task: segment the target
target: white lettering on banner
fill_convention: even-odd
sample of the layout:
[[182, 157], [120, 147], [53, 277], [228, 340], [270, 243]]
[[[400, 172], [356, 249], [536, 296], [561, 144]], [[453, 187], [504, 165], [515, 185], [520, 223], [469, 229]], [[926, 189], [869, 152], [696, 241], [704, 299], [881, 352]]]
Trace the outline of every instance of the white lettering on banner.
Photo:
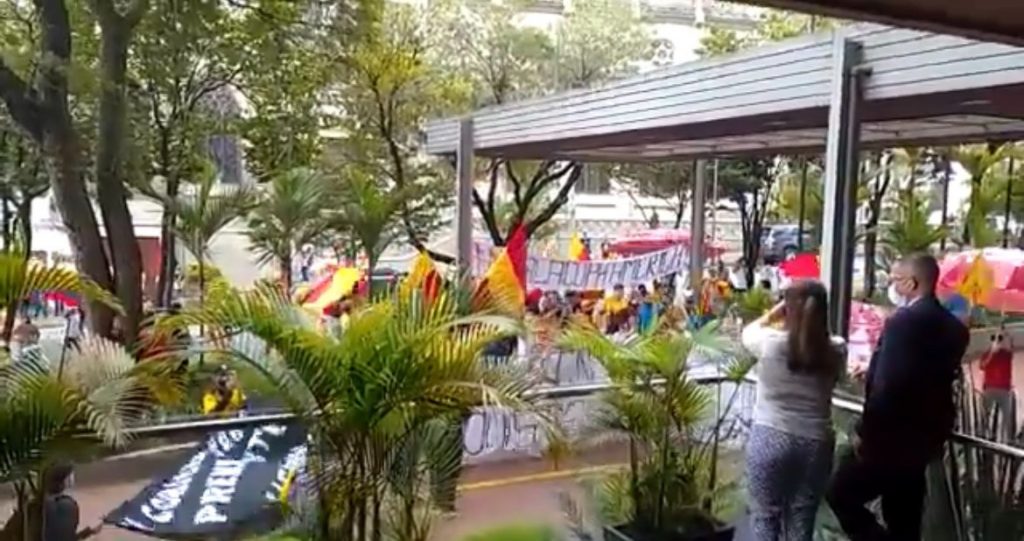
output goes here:
[[270, 487], [265, 493], [265, 499], [268, 501], [278, 501], [284, 488], [286, 481], [301, 468], [305, 465], [307, 454], [307, 445], [299, 445], [290, 450], [289, 453], [277, 471], [275, 479]]
[[205, 481], [205, 486], [199, 502], [200, 508], [196, 514], [194, 520], [194, 524], [219, 523], [226, 522], [227, 516], [219, 510], [216, 506], [229, 506], [236, 489], [238, 481], [244, 471], [246, 466], [251, 460], [218, 459], [214, 464], [211, 472]]
[[214, 437], [209, 440], [208, 444], [210, 452], [216, 456], [220, 456], [229, 452], [243, 439], [245, 432], [239, 429], [217, 432]]
[[[529, 254], [527, 261], [527, 280], [529, 288], [550, 289], [609, 289], [617, 284], [632, 286], [648, 283], [671, 274], [684, 272], [688, 265], [688, 249], [680, 244], [666, 249], [636, 257], [624, 259], [581, 261], [557, 260]], [[473, 260], [474, 272], [478, 277], [485, 273], [493, 259], [489, 249], [478, 242]]]
[[180, 504], [195, 475], [208, 455], [206, 451], [200, 451], [190, 459], [184, 467], [168, 481], [161, 486], [160, 490], [145, 503], [141, 507], [142, 514], [155, 523], [162, 524], [167, 524], [171, 522], [175, 511]]
[[284, 436], [287, 431], [288, 427], [286, 425], [274, 424], [268, 424], [260, 427], [262, 431], [274, 437], [280, 437]]
[[[464, 462], [471, 464], [488, 460], [491, 455], [507, 458], [508, 453], [519, 453], [539, 457], [547, 447], [547, 434], [541, 421], [533, 413], [520, 413], [493, 407], [477, 408], [463, 424]], [[544, 379], [554, 381], [554, 388], [608, 381], [607, 374], [598, 362], [583, 353], [554, 350], [527, 356], [534, 368], [544, 374]], [[548, 402], [547, 418], [571, 437], [579, 433], [600, 414], [602, 404], [599, 397], [594, 396], [585, 398], [568, 398]], [[718, 374], [724, 360], [694, 350], [687, 361], [688, 371], [693, 378]], [[749, 418], [753, 405], [753, 386], [738, 393], [730, 419]], [[731, 388], [723, 388], [721, 396], [730, 396]]]
[[257, 454], [257, 451], [268, 452], [270, 448], [268, 443], [262, 437], [265, 432], [270, 434], [261, 427], [254, 430], [246, 446], [245, 454], [243, 460], [263, 463], [267, 460], [263, 454]]

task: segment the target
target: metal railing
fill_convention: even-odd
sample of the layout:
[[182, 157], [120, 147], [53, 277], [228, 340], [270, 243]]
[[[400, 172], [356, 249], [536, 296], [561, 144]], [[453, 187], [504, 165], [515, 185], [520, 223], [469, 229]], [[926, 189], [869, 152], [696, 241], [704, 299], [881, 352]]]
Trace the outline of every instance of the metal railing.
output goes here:
[[[128, 429], [128, 433], [137, 438], [153, 438], [177, 435], [187, 433], [244, 428], [263, 424], [289, 422], [299, 418], [296, 414], [282, 410], [225, 418], [201, 418], [177, 421], [155, 425], [135, 427]], [[591, 396], [612, 388], [612, 382], [602, 382], [541, 388], [527, 391], [526, 398], [540, 400], [553, 400]], [[1001, 455], [1024, 460], [1024, 449], [998, 442], [955, 431], [951, 437], [954, 442], [972, 446]], [[832, 403], [837, 410], [860, 415], [863, 411], [863, 402], [844, 396], [833, 396]], [[723, 376], [716, 375], [693, 378], [700, 384], [709, 385], [721, 383], [738, 383]], [[756, 385], [757, 381], [753, 376], [748, 376], [739, 384], [749, 384]]]

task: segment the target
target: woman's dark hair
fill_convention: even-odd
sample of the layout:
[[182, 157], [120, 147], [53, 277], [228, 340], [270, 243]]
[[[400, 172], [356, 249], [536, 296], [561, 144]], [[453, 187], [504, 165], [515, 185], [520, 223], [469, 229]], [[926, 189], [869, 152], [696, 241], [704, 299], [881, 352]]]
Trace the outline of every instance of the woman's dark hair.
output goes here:
[[828, 296], [825, 287], [819, 281], [809, 280], [797, 282], [785, 290], [785, 322], [788, 333], [789, 353], [786, 366], [793, 372], [812, 373], [838, 377], [841, 365], [841, 359], [838, 351], [833, 347], [828, 327]]
[[47, 494], [58, 494], [64, 491], [68, 479], [73, 471], [73, 467], [70, 463], [59, 462], [46, 469], [44, 476], [44, 488]]

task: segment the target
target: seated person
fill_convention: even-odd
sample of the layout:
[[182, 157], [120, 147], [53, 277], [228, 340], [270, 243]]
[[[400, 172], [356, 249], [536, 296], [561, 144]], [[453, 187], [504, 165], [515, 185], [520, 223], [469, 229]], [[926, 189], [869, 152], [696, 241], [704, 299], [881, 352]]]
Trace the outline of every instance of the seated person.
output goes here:
[[203, 395], [203, 414], [214, 414], [235, 413], [246, 408], [246, 398], [239, 386], [236, 373], [223, 364], [218, 370], [214, 378], [214, 386]]

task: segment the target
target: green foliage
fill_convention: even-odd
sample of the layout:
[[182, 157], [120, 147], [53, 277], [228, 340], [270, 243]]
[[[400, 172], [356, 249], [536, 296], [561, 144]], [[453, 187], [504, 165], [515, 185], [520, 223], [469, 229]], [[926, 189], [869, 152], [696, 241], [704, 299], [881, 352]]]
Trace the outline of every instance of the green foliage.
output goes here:
[[[426, 539], [430, 505], [438, 500], [437, 484], [452, 477], [461, 464], [461, 439], [456, 428], [473, 408], [484, 404], [521, 410], [531, 410], [523, 395], [532, 382], [522, 374], [489, 367], [479, 361], [485, 345], [519, 330], [517, 322], [483, 312], [466, 316], [462, 307], [468, 293], [448, 282], [436, 298], [429, 301], [416, 291], [386, 296], [354, 312], [349, 327], [340, 336], [315, 330], [313, 317], [273, 287], [244, 291], [229, 290], [211, 297], [205, 306], [167, 321], [166, 325], [204, 325], [217, 337], [231, 329], [248, 331], [241, 338], [221, 342], [213, 351], [254, 367], [276, 384], [287, 403], [310, 428], [317, 446], [311, 449], [309, 467], [323, 503], [317, 537], [321, 539], [361, 541], [383, 535], [403, 539]], [[353, 515], [351, 509], [365, 509], [365, 514]]]
[[249, 144], [246, 150], [247, 164], [257, 179], [267, 180], [299, 167], [309, 167], [320, 155], [322, 144], [319, 133], [322, 123], [323, 92], [331, 80], [333, 52], [352, 41], [324, 33], [319, 24], [330, 27], [330, 21], [321, 19], [314, 1], [266, 0], [241, 11], [246, 15], [242, 26], [249, 39], [242, 51], [245, 58], [239, 83], [252, 113], [243, 123], [241, 128]]
[[823, 171], [814, 163], [807, 163], [808, 171], [805, 188], [803, 185], [803, 163], [795, 162], [791, 170], [780, 181], [777, 192], [774, 210], [780, 220], [790, 223], [798, 223], [801, 217], [801, 193], [803, 189], [803, 218], [809, 229], [820, 232], [822, 222], [824, 206], [823, 202], [824, 186]]
[[42, 516], [26, 516], [29, 501], [39, 501], [42, 489], [39, 481], [44, 470], [53, 463], [85, 457], [99, 445], [120, 447], [129, 442], [128, 426], [144, 419], [157, 404], [173, 402], [180, 396], [181, 390], [170, 364], [154, 360], [140, 363], [120, 345], [98, 338], [88, 338], [82, 344], [79, 350], [69, 352], [58, 362], [39, 353], [26, 354], [22, 359], [0, 368], [0, 478], [13, 484], [18, 495], [17, 510], [10, 518], [11, 522], [2, 529], [4, 534], [12, 533], [12, 539], [30, 538], [21, 531], [27, 523], [29, 531], [38, 531]]
[[715, 495], [717, 445], [699, 439], [698, 424], [708, 419], [713, 399], [710, 391], [687, 376], [687, 361], [693, 352], [728, 352], [732, 349], [718, 333], [714, 324], [693, 333], [667, 332], [634, 336], [620, 343], [593, 329], [580, 327], [570, 328], [559, 341], [562, 348], [586, 352], [605, 368], [614, 386], [600, 396], [605, 406], [593, 421], [593, 429], [602, 439], [617, 433], [629, 440], [629, 470], [624, 479], [614, 475], [605, 480], [609, 489], [628, 487], [628, 500], [619, 500], [618, 508], [628, 514], [629, 521], [642, 529], [654, 532], [705, 532], [714, 525], [714, 518], [710, 513]]
[[1005, 194], [999, 192], [999, 186], [1006, 187], [1005, 173], [1000, 166], [1008, 157], [1018, 155], [1015, 145], [1008, 144], [964, 145], [948, 150], [949, 158], [962, 166], [970, 176], [970, 193], [964, 220], [963, 234], [961, 240], [966, 245], [976, 247], [990, 246], [996, 242], [997, 234], [989, 224], [989, 217], [996, 212], [999, 200], [1005, 201]]
[[208, 173], [202, 176], [191, 192], [170, 201], [168, 205], [176, 214], [177, 220], [172, 229], [174, 233], [186, 248], [199, 260], [205, 260], [208, 256], [209, 245], [215, 236], [232, 222], [244, 216], [251, 209], [256, 194], [248, 188], [237, 186], [218, 187], [214, 176]]
[[883, 248], [885, 256], [888, 261], [894, 261], [902, 257], [913, 253], [929, 251], [933, 245], [945, 237], [947, 233], [945, 228], [941, 226], [933, 226], [928, 223], [927, 201], [922, 200], [911, 191], [902, 193], [897, 201], [897, 214], [892, 224], [884, 229], [879, 239], [880, 244]]
[[433, 30], [430, 10], [399, 3], [387, 3], [382, 20], [342, 58], [340, 69], [345, 82], [335, 94], [338, 108], [344, 112], [333, 123], [346, 136], [330, 142], [332, 167], [348, 169], [347, 176], [372, 178], [381, 190], [398, 192], [399, 223], [413, 242], [418, 243], [441, 225], [444, 212], [452, 203], [453, 181], [438, 163], [422, 160], [419, 153], [420, 131], [424, 120], [464, 109], [472, 91], [472, 83], [460, 74], [445, 69], [438, 59], [437, 40], [441, 39]]
[[754, 287], [744, 292], [736, 295], [735, 307], [743, 322], [748, 323], [756, 319], [766, 313], [775, 303], [771, 291], [760, 287]]
[[742, 239], [742, 250], [747, 282], [754, 283], [754, 270], [760, 259], [761, 239], [764, 223], [768, 215], [773, 192], [778, 181], [787, 171], [785, 162], [771, 158], [727, 159], [719, 163], [719, 194], [735, 204], [739, 210]]
[[69, 269], [62, 267], [30, 264], [24, 254], [13, 250], [0, 252], [0, 308], [8, 309], [16, 306], [23, 299], [35, 292], [49, 292], [58, 291], [82, 295], [84, 298], [98, 301], [120, 312], [116, 299], [113, 295], [90, 280]]
[[432, 26], [438, 37], [434, 44], [438, 51], [435, 55], [440, 66], [466, 79], [472, 86], [472, 107], [476, 108], [534, 96], [549, 90], [548, 69], [555, 55], [555, 46], [551, 36], [544, 31], [519, 24], [519, 15], [527, 5], [521, 2], [503, 2], [499, 4], [484, 4], [453, 0], [433, 3], [431, 9]]
[[555, 30], [556, 55], [554, 64], [548, 74], [548, 80], [554, 82], [554, 88], [585, 88], [599, 82], [622, 77], [636, 72], [639, 61], [652, 59], [653, 53], [651, 46], [653, 35], [638, 17], [631, 2], [623, 0], [579, 0], [573, 2], [573, 8], [558, 24]]
[[751, 31], [745, 32], [708, 25], [700, 41], [699, 56], [706, 57], [734, 53], [771, 42], [780, 41], [833, 28], [837, 25], [837, 20], [774, 9], [765, 11], [756, 27]]
[[250, 215], [248, 232], [252, 249], [262, 263], [276, 262], [290, 286], [292, 257], [297, 249], [316, 238], [323, 225], [323, 213], [326, 207], [328, 188], [322, 176], [311, 169], [297, 168], [274, 175]]
[[[687, 203], [689, 194], [692, 189], [694, 166], [692, 162], [661, 162], [657, 163], [619, 164], [612, 167], [608, 173], [615, 178], [629, 190], [634, 199], [638, 196], [659, 198], [672, 208], [672, 227], [679, 228], [689, 209]], [[653, 220], [650, 216], [647, 221]]]
[[397, 189], [367, 175], [355, 168], [342, 168], [331, 179], [331, 194], [333, 202], [326, 222], [327, 226], [356, 241], [368, 260], [367, 272], [371, 275], [381, 254], [401, 233], [401, 218], [403, 210], [414, 204], [423, 197], [423, 190], [430, 189], [416, 184]]
[[554, 528], [546, 525], [513, 525], [494, 528], [473, 534], [462, 538], [462, 541], [560, 541], [561, 537], [556, 534]]
[[[546, 33], [519, 24], [519, 15], [527, 4], [511, 2], [496, 6], [492, 4], [454, 1], [441, 4], [436, 13], [440, 30], [445, 38], [439, 48], [442, 65], [471, 83], [472, 96], [467, 104], [475, 107], [502, 103], [564, 89], [582, 88], [635, 73], [641, 63], [653, 57], [651, 32], [636, 15], [631, 3], [623, 0], [587, 0], [573, 3], [573, 8]], [[486, 166], [489, 186], [485, 193], [476, 193], [473, 200], [494, 243], [503, 244], [513, 223], [525, 222], [529, 236], [545, 237], [552, 231], [546, 225], [568, 201], [568, 194], [583, 173], [579, 166], [547, 161], [516, 163], [491, 162]], [[504, 182], [512, 186], [512, 196], [503, 200], [497, 193], [497, 185]]]
[[[0, 236], [6, 249], [14, 245], [16, 237], [20, 237], [21, 245], [26, 252], [32, 252], [32, 202], [43, 195], [49, 190], [49, 179], [44, 166], [43, 159], [37, 147], [26, 137], [6, 118], [0, 118], [0, 169], [4, 173], [0, 180], [0, 203], [3, 207], [4, 222], [0, 224]], [[14, 220], [9, 219], [14, 214]]]

